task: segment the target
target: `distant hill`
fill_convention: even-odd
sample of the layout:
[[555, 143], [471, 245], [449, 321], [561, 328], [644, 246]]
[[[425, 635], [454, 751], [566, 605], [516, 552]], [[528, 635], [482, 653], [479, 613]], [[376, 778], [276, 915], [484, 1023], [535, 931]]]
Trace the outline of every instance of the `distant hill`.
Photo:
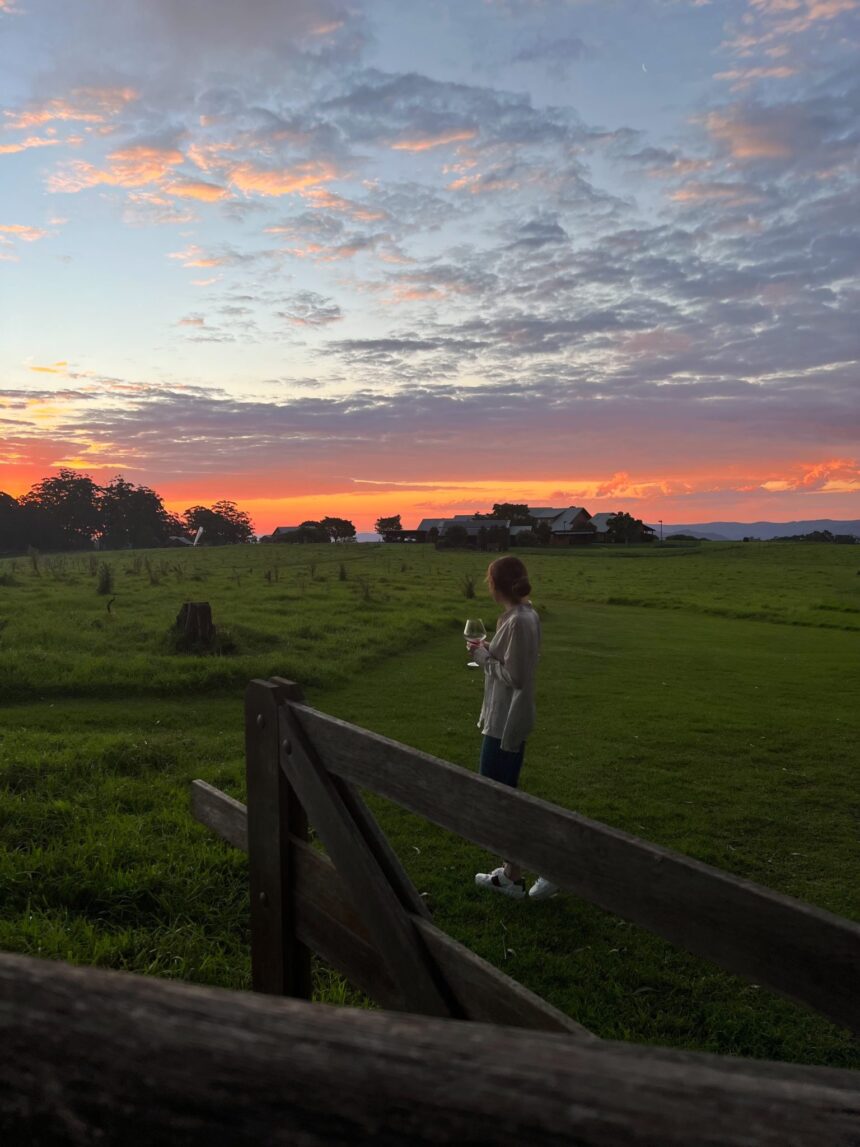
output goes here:
[[[718, 521], [698, 524], [663, 524], [663, 537], [669, 536], [674, 533], [683, 533], [714, 541], [741, 540], [745, 537], [752, 537], [767, 541], [775, 537], [806, 534], [819, 530], [827, 530], [834, 534], [852, 534], [860, 537], [860, 519], [850, 520], [820, 519], [782, 522], [761, 521], [748, 523]], [[659, 532], [659, 526], [651, 523], [653, 527]]]

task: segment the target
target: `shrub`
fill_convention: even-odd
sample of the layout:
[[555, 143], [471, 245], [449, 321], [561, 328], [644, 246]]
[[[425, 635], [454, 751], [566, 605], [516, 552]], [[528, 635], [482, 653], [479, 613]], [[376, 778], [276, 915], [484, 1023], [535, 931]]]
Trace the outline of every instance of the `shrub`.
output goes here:
[[463, 578], [461, 584], [461, 590], [465, 598], [475, 598], [475, 577], [467, 573]]
[[344, 581], [348, 580], [348, 572], [345, 564], [341, 562], [339, 568], [339, 572], [338, 576], [340, 581]]
[[113, 571], [111, 567], [105, 563], [102, 563], [98, 572], [97, 593], [101, 595], [109, 595], [113, 593], [114, 583]]

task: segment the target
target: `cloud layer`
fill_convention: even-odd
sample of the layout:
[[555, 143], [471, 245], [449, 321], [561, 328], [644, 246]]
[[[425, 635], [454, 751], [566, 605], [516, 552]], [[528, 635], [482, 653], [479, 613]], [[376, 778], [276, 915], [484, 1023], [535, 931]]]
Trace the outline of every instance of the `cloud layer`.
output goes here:
[[[77, 324], [71, 345], [57, 346], [43, 334], [5, 363], [0, 487], [21, 487], [44, 464], [127, 468], [155, 484], [168, 473], [195, 485], [225, 475], [252, 495], [276, 478], [282, 489], [364, 497], [409, 494], [416, 509], [454, 479], [464, 499], [487, 475], [570, 497], [627, 498], [656, 512], [672, 503], [688, 519], [738, 503], [841, 505], [859, 491], [858, 458], [860, 83], [851, 62], [860, 38], [860, 5], [854, 0], [733, 0], [724, 6], [647, 1], [657, 44], [699, 29], [701, 59], [710, 74], [670, 116], [659, 99], [641, 116], [635, 94], [650, 68], [625, 73], [628, 52], [648, 47], [623, 38], [643, 8], [623, 0], [615, 18], [595, 3], [458, 5], [438, 37], [438, 67], [419, 67], [407, 20], [379, 4], [216, 0], [120, 5], [95, 0], [72, 24], [66, 5], [49, 2], [43, 15], [0, 4], [0, 17], [34, 59], [28, 84], [11, 91], [0, 116], [0, 166], [18, 164], [14, 191], [0, 202], [0, 263], [5, 274], [48, 276], [45, 259], [64, 257], [77, 290], [103, 297], [105, 314], [131, 289], [94, 251], [94, 221], [131, 263], [145, 233], [161, 254], [145, 263], [153, 286], [119, 365], [105, 326]], [[583, 114], [563, 93], [585, 68], [615, 80], [605, 117]], [[448, 59], [470, 36], [506, 65], [477, 74]], [[36, 371], [56, 371], [58, 390], [27, 395]], [[56, 52], [51, 67], [36, 67], [35, 43], [44, 31]]]

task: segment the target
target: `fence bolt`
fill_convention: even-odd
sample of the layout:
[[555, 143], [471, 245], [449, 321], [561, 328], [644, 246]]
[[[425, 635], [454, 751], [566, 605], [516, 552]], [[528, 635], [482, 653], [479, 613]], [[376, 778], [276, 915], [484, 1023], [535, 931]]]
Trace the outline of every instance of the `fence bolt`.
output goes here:
[[282, 746], [283, 750], [286, 755], [290, 755], [292, 751], [292, 745], [290, 739], [284, 739]]
[[265, 720], [263, 714], [258, 714], [256, 720], [256, 725], [258, 729], [262, 730], [265, 725]]

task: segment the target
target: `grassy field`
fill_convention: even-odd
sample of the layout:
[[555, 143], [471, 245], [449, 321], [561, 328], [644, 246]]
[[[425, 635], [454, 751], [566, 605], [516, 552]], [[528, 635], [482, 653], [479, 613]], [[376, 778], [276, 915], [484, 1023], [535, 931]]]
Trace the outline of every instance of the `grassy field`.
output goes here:
[[[249, 984], [246, 859], [213, 839], [189, 817], [187, 783], [196, 776], [243, 797], [241, 693], [249, 677], [278, 674], [299, 680], [316, 706], [471, 768], [477, 756], [480, 677], [466, 670], [461, 631], [465, 615], [494, 616], [483, 595], [481, 556], [407, 547], [247, 547], [227, 550], [107, 555], [115, 586], [110, 596], [96, 593], [102, 560], [84, 556], [0, 561], [0, 935], [0, 948], [234, 987]], [[860, 919], [857, 879], [860, 796], [856, 774], [860, 557], [851, 547], [714, 543], [696, 548], [614, 548], [527, 555], [544, 624], [538, 729], [529, 744], [522, 784], [528, 791], [847, 916]], [[377, 800], [383, 824], [420, 889], [431, 894], [442, 927], [603, 1036], [795, 1061], [860, 1067], [858, 1051], [843, 1031], [569, 896], [533, 906], [476, 893], [471, 876], [491, 860], [478, 849]], [[215, 658], [176, 654], [167, 633], [184, 600], [209, 600], [230, 652]], [[320, 999], [358, 1002], [349, 987], [320, 965], [316, 983]], [[478, 599], [463, 596], [466, 578], [474, 579]]]

